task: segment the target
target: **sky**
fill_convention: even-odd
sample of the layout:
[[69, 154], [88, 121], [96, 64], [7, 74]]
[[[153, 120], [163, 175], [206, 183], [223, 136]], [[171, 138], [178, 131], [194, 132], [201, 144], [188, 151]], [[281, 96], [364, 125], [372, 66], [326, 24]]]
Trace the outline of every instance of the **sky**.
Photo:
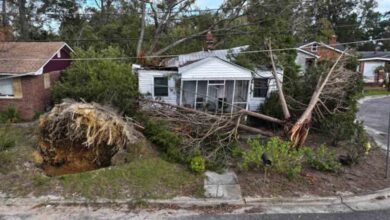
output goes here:
[[381, 13], [385, 12], [390, 11], [390, 0], [377, 0], [378, 2], [379, 8], [378, 6], [378, 11], [383, 12]]

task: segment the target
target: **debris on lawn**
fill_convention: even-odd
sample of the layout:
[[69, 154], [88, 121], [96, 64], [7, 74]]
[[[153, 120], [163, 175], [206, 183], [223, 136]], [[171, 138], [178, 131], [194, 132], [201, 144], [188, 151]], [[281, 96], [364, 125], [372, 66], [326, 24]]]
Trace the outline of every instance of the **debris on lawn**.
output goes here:
[[112, 109], [95, 103], [83, 103], [67, 100], [62, 103], [55, 106], [52, 111], [42, 116], [39, 123], [39, 152], [43, 159], [43, 166], [49, 175], [55, 174], [58, 167], [61, 168], [60, 174], [90, 170], [111, 165], [111, 159], [118, 151], [129, 150], [136, 145], [139, 141], [143, 139], [143, 135], [136, 130], [131, 122], [123, 118]]

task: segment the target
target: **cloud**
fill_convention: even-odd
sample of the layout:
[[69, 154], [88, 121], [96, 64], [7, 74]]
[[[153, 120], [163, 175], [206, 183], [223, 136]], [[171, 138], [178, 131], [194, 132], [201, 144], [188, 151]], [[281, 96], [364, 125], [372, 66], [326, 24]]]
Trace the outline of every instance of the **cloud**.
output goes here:
[[381, 13], [386, 12], [390, 11], [390, 1], [388, 0], [378, 0], [378, 11], [383, 12]]

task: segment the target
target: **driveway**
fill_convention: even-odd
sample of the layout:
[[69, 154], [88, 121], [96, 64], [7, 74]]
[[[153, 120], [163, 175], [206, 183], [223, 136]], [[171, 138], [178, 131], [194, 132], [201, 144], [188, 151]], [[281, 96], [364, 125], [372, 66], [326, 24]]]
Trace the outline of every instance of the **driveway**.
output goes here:
[[366, 128], [367, 133], [374, 138], [377, 143], [383, 148], [386, 149], [387, 143], [387, 138], [390, 108], [390, 97], [383, 97], [379, 98], [370, 98], [363, 100], [359, 105], [359, 111], [357, 115], [357, 120], [362, 121]]

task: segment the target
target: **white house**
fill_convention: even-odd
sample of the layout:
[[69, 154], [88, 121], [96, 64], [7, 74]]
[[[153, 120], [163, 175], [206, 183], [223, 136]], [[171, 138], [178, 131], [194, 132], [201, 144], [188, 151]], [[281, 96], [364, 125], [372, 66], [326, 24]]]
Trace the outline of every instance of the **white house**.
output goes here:
[[[138, 66], [133, 70], [138, 77], [139, 91], [144, 96], [157, 100], [161, 100], [170, 104], [183, 106], [199, 110], [217, 113], [229, 113], [238, 111], [244, 109], [256, 111], [269, 95], [272, 91], [276, 90], [276, 85], [275, 80], [269, 67], [261, 66], [255, 71], [250, 70], [229, 61], [229, 54], [234, 54], [245, 47], [240, 47], [227, 50], [222, 50], [204, 51], [183, 55], [164, 61], [160, 67], [146, 67]], [[283, 77], [283, 70], [279, 68], [277, 71], [280, 81]]]
[[345, 48], [342, 44], [337, 42], [337, 38], [334, 34], [329, 40], [328, 44], [321, 42], [315, 41], [304, 43], [297, 45], [297, 56], [295, 62], [300, 68], [300, 72], [305, 73], [308, 68], [313, 65], [319, 60], [334, 60], [338, 58], [345, 50]]
[[383, 83], [385, 77], [384, 72], [382, 73], [375, 71], [380, 67], [385, 67], [386, 63], [390, 63], [390, 52], [374, 51], [366, 51], [364, 52], [359, 52], [361, 56], [359, 60], [359, 72], [363, 74], [363, 77], [364, 83], [369, 84], [379, 84]]

